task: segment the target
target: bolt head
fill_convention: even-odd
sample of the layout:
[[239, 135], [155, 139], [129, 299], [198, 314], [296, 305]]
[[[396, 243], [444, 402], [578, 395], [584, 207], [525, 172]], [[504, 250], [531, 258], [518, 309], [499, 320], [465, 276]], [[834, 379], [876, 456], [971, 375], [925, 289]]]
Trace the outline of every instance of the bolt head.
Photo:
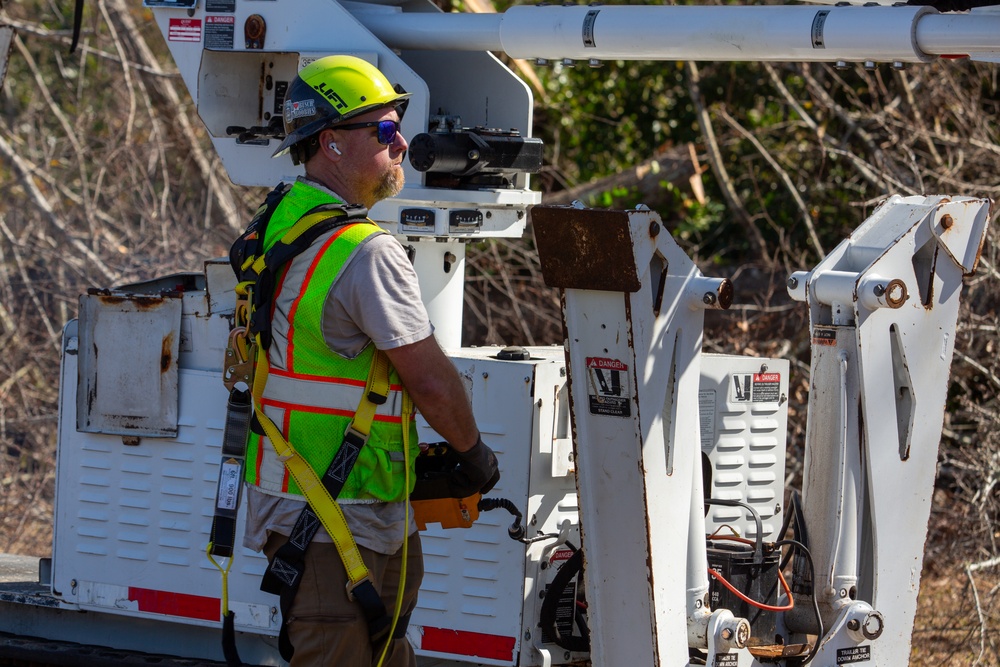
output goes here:
[[798, 278], [794, 276], [788, 278], [787, 285], [789, 289], [796, 289], [799, 284]]

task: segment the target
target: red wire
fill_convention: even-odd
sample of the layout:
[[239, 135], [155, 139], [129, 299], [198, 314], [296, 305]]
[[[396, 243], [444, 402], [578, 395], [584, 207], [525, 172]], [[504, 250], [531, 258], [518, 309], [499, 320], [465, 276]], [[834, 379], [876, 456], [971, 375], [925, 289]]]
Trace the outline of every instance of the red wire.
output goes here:
[[740, 537], [736, 535], [718, 535], [717, 533], [707, 537], [708, 540], [725, 540], [739, 542], [753, 546], [757, 543], [755, 541], [747, 538]]
[[794, 603], [790, 589], [779, 568], [778, 577], [789, 600], [788, 604], [784, 606], [777, 606], [764, 604], [751, 599], [738, 590], [724, 578], [722, 574], [708, 567], [708, 573], [724, 585], [730, 591], [746, 603], [763, 610], [779, 612], [793, 609]]

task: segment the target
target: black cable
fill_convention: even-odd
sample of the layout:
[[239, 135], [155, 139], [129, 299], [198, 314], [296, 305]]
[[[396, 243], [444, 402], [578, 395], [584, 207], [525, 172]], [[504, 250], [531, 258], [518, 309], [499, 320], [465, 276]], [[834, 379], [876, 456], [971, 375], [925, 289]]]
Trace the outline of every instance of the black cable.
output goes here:
[[514, 521], [508, 528], [508, 535], [513, 539], [519, 541], [524, 541], [526, 529], [521, 524], [523, 515], [514, 503], [508, 499], [504, 498], [490, 498], [482, 497], [477, 506], [480, 512], [490, 511], [498, 508], [506, 510], [515, 517]]
[[234, 623], [234, 612], [230, 610], [226, 614], [223, 620], [223, 636], [222, 645], [224, 657], [226, 661], [227, 667], [243, 667], [243, 663], [240, 658], [236, 645]]
[[757, 531], [755, 545], [755, 563], [759, 564], [763, 563], [763, 529], [761, 517], [755, 508], [744, 502], [732, 500], [711, 498], [704, 500], [705, 504], [712, 505], [718, 505], [744, 508], [750, 512], [754, 519]]
[[[804, 545], [808, 547], [809, 541], [801, 506], [801, 496], [798, 490], [793, 490], [790, 496], [789, 510], [785, 516], [782, 527], [779, 533], [778, 540], [783, 540], [786, 534], [787, 528], [793, 517], [795, 522], [794, 526], [796, 538]], [[790, 550], [783, 557], [779, 565], [780, 569], [784, 570], [788, 563], [793, 552]]]
[[[555, 644], [568, 651], [575, 652], [588, 652], [590, 648], [589, 628], [585, 624], [580, 626], [582, 636], [564, 636], [560, 633], [556, 619], [559, 600], [567, 587], [571, 584], [574, 577], [579, 573], [581, 583], [583, 578], [583, 552], [566, 543], [575, 552], [559, 569], [545, 592], [539, 615], [539, 626], [548, 633]], [[573, 619], [579, 616], [574, 609]], [[576, 605], [575, 595], [572, 604]]]
[[[778, 533], [777, 539], [781, 540], [785, 538], [789, 526], [793, 515], [793, 511], [786, 511], [783, 521]], [[797, 492], [793, 490], [790, 499], [790, 504], [794, 504], [794, 497]]]
[[801, 550], [806, 555], [810, 570], [810, 574], [813, 581], [812, 601], [813, 605], [813, 609], [818, 628], [818, 633], [816, 641], [808, 654], [800, 664], [805, 665], [812, 661], [818, 650], [819, 645], [825, 634], [825, 630], [822, 617], [820, 612], [815, 587], [816, 583], [816, 572], [813, 558], [808, 548], [801, 541], [790, 539], [783, 539], [774, 544], [779, 547], [785, 544], [787, 544]]
[[[547, 539], [559, 538], [559, 533], [542, 533], [530, 538], [525, 537], [526, 529], [521, 523], [523, 516], [515, 504], [510, 500], [503, 498], [490, 498], [482, 497], [477, 506], [480, 512], [490, 511], [494, 509], [505, 509], [515, 517], [514, 521], [508, 528], [508, 536], [513, 540], [528, 544]], [[571, 547], [575, 551], [575, 547]]]
[[70, 54], [74, 53], [78, 44], [81, 32], [84, 6], [84, 0], [75, 0], [74, 16], [71, 45], [69, 51]]

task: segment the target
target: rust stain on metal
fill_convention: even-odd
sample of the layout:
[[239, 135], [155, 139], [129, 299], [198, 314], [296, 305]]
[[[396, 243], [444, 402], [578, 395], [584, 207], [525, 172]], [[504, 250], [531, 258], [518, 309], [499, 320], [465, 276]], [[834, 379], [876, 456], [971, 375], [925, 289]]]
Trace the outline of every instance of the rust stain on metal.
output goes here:
[[717, 292], [719, 309], [729, 309], [732, 304], [734, 296], [734, 290], [733, 283], [728, 279], [724, 279], [720, 285]]
[[886, 288], [885, 295], [886, 301], [889, 307], [895, 309], [902, 307], [908, 298], [908, 291], [904, 282], [899, 279], [892, 279]]
[[554, 287], [623, 292], [637, 292], [640, 287], [639, 274], [633, 257], [628, 212], [591, 209], [579, 209], [571, 207], [535, 206], [530, 212], [536, 242], [539, 252], [543, 276], [547, 285]]
[[142, 311], [147, 311], [155, 309], [163, 305], [164, 301], [164, 297], [141, 295], [123, 295], [99, 294], [98, 299], [102, 304], [110, 306], [119, 306], [125, 303], [134, 304], [137, 310]]
[[172, 354], [173, 338], [174, 334], [170, 331], [163, 339], [161, 349], [160, 367], [161, 373], [165, 373], [169, 371], [173, 360]]
[[[638, 381], [638, 371], [633, 364], [632, 373], [632, 377], [628, 381], [633, 385], [630, 387], [631, 401], [635, 406], [634, 411], [636, 421], [640, 420], [639, 402], [639, 393], [636, 388]], [[630, 351], [634, 352], [634, 341], [632, 336], [631, 323], [633, 322], [632, 317], [632, 306], [631, 299], [627, 294], [624, 300], [625, 322], [629, 324], [628, 339], [628, 346]], [[620, 341], [616, 338], [616, 344]]]

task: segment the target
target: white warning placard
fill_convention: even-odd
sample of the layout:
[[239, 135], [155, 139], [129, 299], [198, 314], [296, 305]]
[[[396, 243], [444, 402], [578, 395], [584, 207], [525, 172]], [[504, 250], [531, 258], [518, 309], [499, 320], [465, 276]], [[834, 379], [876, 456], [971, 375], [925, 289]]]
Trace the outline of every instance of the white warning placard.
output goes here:
[[627, 365], [619, 359], [593, 357], [587, 357], [586, 361], [588, 380], [589, 405], [591, 414], [625, 417], [631, 416], [631, 399], [629, 389], [631, 385]]
[[731, 375], [730, 394], [730, 401], [735, 403], [746, 402], [750, 403], [771, 402], [776, 403], [780, 401], [780, 391], [781, 377], [780, 373], [765, 373], [735, 373]]

